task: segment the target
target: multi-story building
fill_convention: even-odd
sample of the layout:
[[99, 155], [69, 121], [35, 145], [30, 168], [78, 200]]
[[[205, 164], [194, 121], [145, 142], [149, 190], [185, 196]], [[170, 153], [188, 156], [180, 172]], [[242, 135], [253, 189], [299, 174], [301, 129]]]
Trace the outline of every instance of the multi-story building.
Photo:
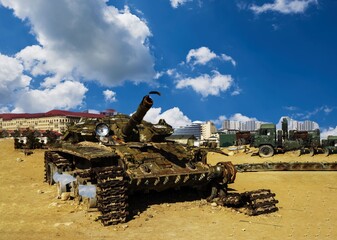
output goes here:
[[201, 139], [209, 139], [212, 135], [216, 133], [217, 130], [213, 122], [209, 121], [206, 122], [202, 124], [201, 125]]
[[294, 120], [289, 117], [281, 117], [281, 118], [278, 124], [277, 123], [277, 128], [280, 129], [281, 129], [281, 122], [283, 118], [286, 118], [288, 122], [288, 130], [308, 131], [313, 131], [311, 130], [319, 129], [319, 125], [316, 122], [307, 120], [303, 121], [298, 121]]
[[228, 130], [247, 131], [254, 131], [258, 129], [261, 125], [261, 123], [262, 122], [253, 120], [247, 121], [238, 121], [228, 120], [224, 120], [222, 125], [222, 129], [224, 130]]
[[198, 139], [202, 138], [201, 137], [201, 123], [192, 123], [194, 124], [183, 127], [180, 127], [175, 129], [173, 135], [193, 135]]
[[0, 114], [0, 130], [14, 131], [17, 130], [28, 129], [26, 128], [37, 130], [49, 130], [58, 132], [63, 133], [66, 129], [68, 124], [79, 122], [82, 117], [101, 118], [105, 115], [100, 114], [96, 114], [83, 112], [74, 112], [59, 110], [53, 110], [45, 113], [6, 113]]

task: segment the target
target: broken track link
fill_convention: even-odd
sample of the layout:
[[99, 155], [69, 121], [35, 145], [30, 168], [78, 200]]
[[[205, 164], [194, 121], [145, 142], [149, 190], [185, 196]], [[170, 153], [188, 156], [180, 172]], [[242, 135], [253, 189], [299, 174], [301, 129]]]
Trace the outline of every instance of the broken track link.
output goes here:
[[219, 199], [218, 204], [224, 206], [235, 208], [244, 213], [250, 216], [254, 216], [264, 214], [271, 213], [277, 211], [278, 209], [275, 205], [279, 202], [274, 197], [276, 195], [267, 189], [260, 189], [253, 191], [249, 191], [242, 193], [227, 193], [227, 195]]

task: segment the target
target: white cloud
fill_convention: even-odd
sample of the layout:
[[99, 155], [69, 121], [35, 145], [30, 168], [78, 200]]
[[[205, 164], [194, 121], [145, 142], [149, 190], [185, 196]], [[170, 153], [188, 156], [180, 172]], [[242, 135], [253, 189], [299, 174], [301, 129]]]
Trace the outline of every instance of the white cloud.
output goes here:
[[232, 65], [235, 66], [236, 66], [236, 62], [232, 57], [225, 54], [221, 54], [221, 56], [223, 60], [231, 62]]
[[199, 64], [204, 65], [211, 60], [217, 57], [217, 56], [214, 52], [210, 51], [210, 49], [206, 47], [201, 47], [198, 49], [191, 49], [188, 54], [186, 58], [186, 61], [187, 63], [192, 62], [193, 65]]
[[240, 113], [236, 113], [230, 117], [229, 120], [236, 121], [246, 122], [247, 121], [257, 121], [257, 119], [256, 118], [252, 118], [245, 116]]
[[40, 46], [30, 46], [20, 52], [18, 56], [23, 62], [26, 69], [31, 71], [34, 76], [44, 74], [52, 74], [43, 86], [48, 87], [56, 84], [65, 79], [79, 79], [96, 80], [106, 86], [112, 86], [120, 84], [124, 81], [128, 80], [136, 82], [151, 81], [155, 73], [153, 67], [154, 63], [149, 48], [146, 44], [146, 40], [150, 37], [151, 33], [145, 21], [130, 13], [127, 7], [122, 10], [106, 5], [106, 0], [90, 0], [86, 1], [76, 0], [69, 1], [65, 0], [52, 1], [36, 0], [27, 1], [13, 0], [0, 0], [3, 6], [14, 10], [14, 15], [23, 20], [28, 20], [32, 32], [35, 36]]
[[[81, 104], [84, 98], [84, 96], [87, 90], [82, 83], [70, 81], [64, 81], [55, 86], [48, 88], [32, 89], [31, 83], [32, 78], [24, 74], [24, 69], [34, 69], [39, 67], [33, 62], [27, 62], [22, 59], [26, 56], [24, 54], [20, 56], [20, 60], [0, 54], [0, 107], [2, 112], [7, 112], [11, 111], [9, 106], [14, 107], [13, 112], [37, 112], [48, 111], [56, 108], [69, 109]], [[24, 65], [20, 61], [25, 61]]]
[[190, 125], [192, 122], [188, 117], [184, 115], [184, 114], [178, 107], [174, 107], [174, 108], [164, 111], [166, 112], [161, 113], [162, 109], [160, 108], [151, 108], [147, 113], [144, 118], [144, 120], [154, 123], [156, 123], [161, 119], [163, 119], [174, 128], [176, 128], [182, 126]]
[[200, 94], [204, 97], [206, 97], [209, 95], [219, 96], [221, 92], [224, 92], [228, 90], [231, 86], [233, 82], [233, 79], [231, 75], [223, 75], [216, 71], [213, 71], [213, 75], [211, 76], [207, 74], [205, 74], [195, 78], [188, 78], [182, 79], [177, 81], [176, 88], [179, 89], [191, 87], [193, 90]]
[[171, 6], [174, 8], [178, 8], [179, 6], [184, 4], [189, 1], [193, 1], [191, 0], [170, 0]]
[[[87, 89], [80, 81], [87, 80], [95, 80], [105, 86], [116, 86], [126, 81], [141, 82], [150, 82], [155, 74], [153, 58], [149, 51], [148, 40], [151, 34], [146, 21], [131, 13], [127, 6], [121, 10], [107, 5], [107, 0], [90, 0], [86, 1], [76, 0], [61, 0], [49, 2], [42, 0], [21, 1], [17, 0], [0, 0], [0, 5], [13, 10], [15, 16], [26, 22], [31, 29], [31, 33], [35, 36], [38, 44], [26, 47], [20, 51], [13, 57], [4, 56], [0, 54], [0, 107], [3, 111], [8, 110], [18, 112], [40, 112], [58, 108], [68, 109], [77, 107], [83, 103]], [[112, 92], [106, 92], [106, 98], [113, 102], [115, 98]]]
[[[17, 59], [0, 54], [0, 106], [8, 104], [12, 102], [17, 94], [27, 88], [30, 84], [31, 78], [23, 73], [24, 69], [23, 65], [17, 60]], [[4, 107], [1, 108], [5, 109]]]
[[220, 116], [216, 119], [215, 120], [211, 120], [211, 122], [212, 122], [217, 126], [222, 126], [223, 122], [223, 121], [227, 119], [226, 116], [222, 115]]
[[231, 91], [231, 96], [236, 96], [241, 94], [242, 90], [242, 89], [237, 86], [236, 86], [232, 92]]
[[59, 84], [53, 88], [41, 90], [27, 90], [19, 95], [15, 101], [15, 108], [12, 112], [43, 112], [48, 111], [52, 109], [70, 109], [79, 105], [82, 103], [84, 96], [88, 89], [81, 83], [77, 82], [70, 81], [66, 81]]
[[106, 102], [115, 102], [117, 101], [116, 97], [116, 93], [108, 89], [103, 91], [104, 98]]
[[319, 2], [316, 0], [274, 0], [274, 2], [272, 3], [266, 3], [260, 6], [255, 5], [255, 4], [250, 7], [250, 8], [254, 13], [259, 14], [264, 13], [269, 11], [273, 11], [285, 14], [294, 14], [301, 13], [305, 12], [307, 8], [311, 5], [317, 4]]
[[328, 139], [326, 138], [330, 135], [337, 136], [337, 125], [335, 128], [331, 127], [330, 127], [327, 129], [322, 129], [321, 134], [321, 139]]
[[10, 111], [9, 108], [5, 107], [0, 107], [0, 113], [8, 113]]
[[306, 119], [310, 119], [312, 116], [316, 115], [321, 112], [325, 112], [323, 113], [328, 114], [332, 112], [336, 107], [320, 106], [322, 107], [319, 107], [310, 112], [306, 112], [306, 113], [302, 115], [302, 118]]
[[45, 62], [47, 59], [46, 53], [41, 46], [37, 45], [32, 45], [34, 46], [29, 46], [17, 53], [15, 57], [22, 62], [23, 65], [25, 70], [30, 72], [33, 76], [44, 75], [48, 73], [48, 70], [46, 69]]
[[205, 65], [209, 62], [214, 59], [218, 59], [223, 60], [229, 62], [234, 66], [236, 66], [236, 61], [230, 56], [224, 53], [218, 56], [217, 54], [213, 52], [207, 47], [204, 47], [204, 46], [197, 49], [191, 49], [188, 53], [186, 57], [186, 62], [188, 63], [190, 63], [194, 66], [199, 64], [200, 65]]

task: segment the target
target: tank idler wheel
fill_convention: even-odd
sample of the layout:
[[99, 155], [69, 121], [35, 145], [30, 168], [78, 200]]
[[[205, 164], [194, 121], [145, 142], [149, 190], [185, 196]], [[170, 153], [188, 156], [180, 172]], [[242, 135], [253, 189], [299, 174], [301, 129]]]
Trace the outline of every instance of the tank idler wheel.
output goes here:
[[272, 146], [268, 145], [263, 145], [259, 147], [259, 156], [265, 158], [272, 157], [274, 154], [274, 150]]

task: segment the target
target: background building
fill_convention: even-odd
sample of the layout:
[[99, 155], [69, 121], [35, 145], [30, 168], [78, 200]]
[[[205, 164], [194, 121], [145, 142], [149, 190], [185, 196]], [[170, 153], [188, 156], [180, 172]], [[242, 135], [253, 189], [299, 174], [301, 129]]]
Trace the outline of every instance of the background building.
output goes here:
[[228, 130], [247, 131], [255, 131], [261, 127], [262, 122], [253, 120], [247, 121], [238, 121], [228, 120], [224, 120], [222, 126], [222, 130]]
[[171, 135], [185, 135], [189, 136], [193, 135], [198, 139], [202, 138], [201, 137], [201, 123], [193, 123], [192, 125], [188, 125], [184, 127], [181, 127], [174, 129], [174, 133]]
[[82, 117], [97, 118], [101, 118], [105, 115], [99, 114], [95, 114], [84, 112], [74, 112], [59, 110], [54, 110], [44, 113], [8, 113], [0, 114], [0, 130], [12, 131], [19, 130], [27, 129], [28, 128], [34, 130], [46, 130], [55, 131], [61, 133], [67, 129], [67, 125], [78, 122]]
[[288, 130], [309, 131], [313, 131], [311, 130], [319, 129], [319, 125], [316, 122], [308, 120], [302, 121], [298, 121], [294, 120], [289, 117], [281, 117], [279, 122], [277, 125], [277, 129], [281, 129], [281, 123], [283, 118], [286, 118], [288, 122]]
[[214, 134], [218, 131], [217, 130], [213, 122], [209, 121], [206, 122], [201, 125], [201, 140], [208, 139]]

